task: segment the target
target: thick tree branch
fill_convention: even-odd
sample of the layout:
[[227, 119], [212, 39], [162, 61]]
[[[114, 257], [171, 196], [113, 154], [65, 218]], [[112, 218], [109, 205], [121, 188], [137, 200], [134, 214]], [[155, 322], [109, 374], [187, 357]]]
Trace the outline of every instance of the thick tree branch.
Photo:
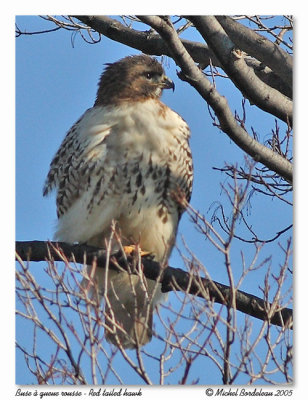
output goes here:
[[288, 86], [285, 81], [281, 78], [275, 73], [267, 66], [263, 63], [254, 58], [245, 56], [245, 62], [249, 67], [253, 68], [254, 72], [258, 77], [262, 81], [266, 84], [277, 90], [282, 94], [286, 96], [291, 99], [293, 99], [293, 88]]
[[140, 19], [154, 28], [168, 44], [171, 53], [173, 58], [182, 71], [179, 75], [181, 79], [188, 81], [211, 106], [219, 120], [221, 129], [243, 150], [255, 160], [262, 163], [271, 170], [277, 173], [289, 182], [292, 182], [292, 165], [289, 161], [257, 141], [250, 136], [243, 127], [238, 124], [231, 110], [225, 97], [221, 96], [216, 89], [197, 66], [181, 42], [172, 24], [168, 21], [156, 16], [139, 16]]
[[243, 94], [253, 104], [265, 111], [292, 125], [292, 121], [293, 105], [291, 100], [287, 97], [283, 95], [277, 90], [267, 85], [258, 78], [252, 69], [246, 63], [241, 51], [239, 51], [226, 33], [216, 18], [212, 16], [189, 16], [188, 18], [192, 21], [197, 29], [201, 34], [206, 42], [215, 53], [222, 65], [224, 70], [233, 82]]
[[[164, 55], [170, 56], [170, 52], [168, 46], [160, 36], [150, 31], [144, 32], [135, 30], [124, 25], [118, 21], [107, 16], [73, 16], [96, 31], [109, 38], [123, 44], [141, 51], [144, 53], [157, 56]], [[182, 39], [181, 41], [196, 62], [205, 66], [209, 65], [211, 60], [214, 65], [219, 63], [215, 56], [207, 45], [197, 42]]]
[[235, 21], [231, 17], [225, 16], [215, 16], [231, 39], [239, 48], [262, 62], [269, 67], [287, 83], [290, 88], [292, 88], [293, 80], [292, 69], [293, 63], [292, 56], [280, 48], [278, 44], [274, 43], [250, 29]]
[[[126, 26], [114, 19], [107, 16], [73, 16], [84, 24], [110, 39], [141, 51], [147, 54], [159, 56], [164, 55], [170, 56], [171, 54], [167, 45], [159, 35], [149, 32], [142, 32]], [[254, 69], [256, 75], [267, 84], [276, 89], [288, 97], [292, 98], [292, 89], [269, 68], [262, 64], [257, 60], [255, 60], [250, 57], [245, 57], [246, 64]], [[215, 55], [206, 44], [183, 39], [180, 40], [193, 59], [197, 63], [204, 69], [210, 64], [217, 67], [221, 67], [221, 64]], [[241, 45], [238, 40], [236, 43], [239, 48], [244, 48]]]
[[[180, 291], [203, 298], [205, 293], [211, 301], [222, 304], [230, 305], [231, 288], [227, 286], [196, 275], [191, 274], [179, 269], [168, 266], [164, 270], [162, 275], [160, 264], [148, 258], [143, 258], [142, 261], [144, 274], [148, 278], [154, 280], [160, 279], [163, 291], [167, 292], [175, 290]], [[91, 264], [95, 260], [98, 267], [106, 267], [106, 260], [105, 251], [86, 245], [71, 245], [61, 242], [27, 241], [22, 242], [16, 241], [16, 252], [20, 258], [25, 261], [42, 261], [46, 260], [63, 261], [65, 258], [72, 261], [83, 264]], [[244, 313], [259, 319], [264, 320], [268, 320], [268, 311], [272, 306], [263, 299], [236, 289], [236, 309]], [[269, 323], [276, 325], [281, 326], [287, 325], [292, 329], [292, 310], [287, 308], [282, 308], [272, 313]], [[130, 270], [131, 268], [121, 255], [117, 254], [110, 258], [109, 267], [118, 271], [119, 266], [126, 270]]]

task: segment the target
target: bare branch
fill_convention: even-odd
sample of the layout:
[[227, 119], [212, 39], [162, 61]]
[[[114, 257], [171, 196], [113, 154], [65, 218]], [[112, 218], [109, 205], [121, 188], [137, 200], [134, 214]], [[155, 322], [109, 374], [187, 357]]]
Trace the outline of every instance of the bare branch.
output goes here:
[[[265, 18], [258, 15], [251, 16], [247, 15], [244, 18], [248, 20], [251, 23], [255, 24], [257, 27], [253, 29], [256, 32], [265, 32], [275, 38], [275, 44], [281, 44], [281, 43], [292, 51], [293, 49], [293, 43], [290, 43], [283, 39], [283, 37], [288, 30], [293, 30], [293, 16], [283, 16], [289, 23], [289, 25], [284, 24], [282, 25], [275, 25], [277, 24], [271, 25], [268, 20], [266, 25], [264, 22]], [[281, 32], [278, 34], [274, 31], [278, 29]], [[275, 16], [267, 18], [269, 20]]]
[[293, 99], [293, 87], [291, 87], [278, 75], [262, 62], [261, 62], [256, 59], [245, 55], [244, 58], [247, 65], [251, 68], [253, 68], [254, 72], [258, 78], [266, 84], [277, 90], [282, 94], [286, 96], [291, 99]]
[[[151, 31], [138, 31], [124, 25], [118, 21], [107, 16], [73, 16], [88, 26], [107, 37], [118, 42], [139, 50], [147, 54], [155, 55], [159, 56], [164, 55], [170, 56], [170, 52], [168, 46], [160, 36]], [[213, 63], [218, 62], [215, 56], [205, 44], [204, 44], [183, 39], [181, 41], [196, 62], [205, 65], [209, 65], [211, 58]]]
[[[141, 51], [147, 54], [159, 56], [164, 55], [171, 56], [168, 46], [160, 36], [150, 31], [139, 31], [127, 26], [116, 20], [107, 16], [75, 16], [77, 19], [101, 34], [111, 39]], [[249, 57], [245, 57], [246, 64], [254, 69], [255, 74], [264, 82], [292, 99], [292, 89], [277, 75], [269, 68], [262, 64], [258, 61]], [[221, 67], [221, 64], [216, 56], [206, 44], [192, 41], [185, 39], [180, 39], [186, 49], [197, 64], [203, 69], [210, 65]], [[178, 35], [181, 30], [177, 29]], [[191, 24], [189, 21], [185, 26]], [[79, 24], [77, 28], [81, 29]]]
[[[162, 291], [167, 292], [176, 290], [185, 292], [199, 297], [204, 298], [204, 290], [208, 295], [209, 299], [220, 304], [229, 304], [232, 294], [229, 287], [205, 278], [190, 274], [180, 269], [170, 267], [166, 267], [161, 275], [161, 265], [149, 258], [142, 258], [143, 272], [146, 277], [153, 280], [159, 279], [162, 284]], [[106, 264], [106, 251], [85, 245], [71, 245], [61, 242], [26, 241], [24, 242], [16, 242], [16, 251], [21, 260], [28, 261], [43, 261], [51, 257], [55, 261], [63, 261], [63, 256], [66, 258], [78, 263], [92, 264], [95, 259], [97, 267], [105, 268]], [[266, 311], [270, 305], [265, 303], [262, 299], [250, 294], [237, 290], [235, 303], [236, 309], [259, 319], [263, 320], [268, 318]], [[270, 322], [275, 325], [282, 326], [286, 324], [290, 327], [292, 326], [292, 309], [284, 308], [273, 314]], [[116, 270], [120, 268], [129, 271], [133, 268], [123, 258], [121, 254], [117, 254], [110, 259], [109, 268]]]
[[254, 57], [268, 66], [288, 84], [291, 89], [292, 87], [293, 68], [292, 67], [293, 61], [291, 56], [274, 43], [250, 29], [235, 21], [231, 17], [225, 16], [215, 16], [231, 39], [239, 48]]
[[256, 105], [263, 110], [272, 114], [284, 121], [292, 124], [292, 116], [293, 108], [292, 101], [277, 90], [268, 86], [257, 77], [253, 70], [247, 66], [241, 50], [237, 49], [224, 30], [216, 18], [212, 16], [194, 16], [189, 18], [194, 24], [205, 40], [215, 53], [217, 57], [220, 61], [224, 69], [234, 83], [244, 95], [249, 99], [251, 103]]
[[191, 57], [181, 42], [171, 23], [167, 22], [160, 17], [148, 16], [140, 16], [139, 18], [153, 27], [168, 44], [173, 57], [177, 64], [181, 67], [182, 71], [179, 75], [180, 78], [189, 82], [209, 104], [213, 109], [219, 120], [221, 129], [243, 150], [258, 162], [260, 162], [290, 182], [293, 180], [292, 173], [292, 164], [287, 160], [252, 138], [237, 122], [230, 109], [226, 98], [220, 95], [210, 82], [196, 65]]
[[38, 31], [34, 31], [28, 32], [24, 30], [23, 32], [20, 28], [19, 28], [17, 24], [15, 24], [15, 36], [16, 38], [21, 36], [24, 35], [32, 35], [48, 33], [54, 32], [62, 28], [59, 26], [56, 27], [51, 29], [42, 30]]
[[[148, 54], [155, 55], [164, 55], [171, 56], [168, 48], [160, 36], [151, 31], [140, 31], [133, 29], [131, 25], [126, 24], [124, 19], [124, 24], [112, 18], [105, 16], [70, 16], [61, 18], [50, 16], [40, 17], [57, 25], [56, 28], [30, 32], [22, 30], [16, 25], [16, 37], [24, 35], [32, 35], [56, 31], [62, 28], [71, 31], [79, 32], [81, 36], [87, 43], [94, 44], [99, 42], [102, 35]], [[247, 65], [254, 69], [255, 73], [263, 82], [279, 91], [287, 97], [292, 98], [292, 86], [290, 87], [283, 78], [273, 71], [262, 61], [261, 62], [249, 56], [244, 56]], [[199, 63], [200, 67], [203, 69], [210, 65], [222, 67], [216, 56], [206, 44], [183, 39], [181, 39], [183, 44], [195, 62]], [[239, 38], [232, 36], [228, 33], [236, 45], [241, 49], [246, 48]], [[188, 22], [176, 30], [179, 35], [188, 26], [192, 26], [192, 22]], [[135, 22], [140, 22], [139, 18], [133, 17], [128, 18]], [[93, 32], [99, 32], [99, 38], [93, 38]], [[87, 31], [89, 38], [84, 35], [83, 31]], [[82, 24], [78, 23], [74, 18], [82, 22]], [[238, 24], [240, 28], [243, 25]], [[252, 42], [252, 46], [256, 43]]]

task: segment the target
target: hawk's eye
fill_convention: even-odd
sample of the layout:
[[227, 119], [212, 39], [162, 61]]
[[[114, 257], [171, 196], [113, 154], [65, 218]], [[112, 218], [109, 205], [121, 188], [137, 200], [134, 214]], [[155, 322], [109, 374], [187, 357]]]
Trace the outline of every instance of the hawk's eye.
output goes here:
[[146, 78], [150, 80], [154, 77], [155, 73], [151, 72], [148, 72], [145, 74]]

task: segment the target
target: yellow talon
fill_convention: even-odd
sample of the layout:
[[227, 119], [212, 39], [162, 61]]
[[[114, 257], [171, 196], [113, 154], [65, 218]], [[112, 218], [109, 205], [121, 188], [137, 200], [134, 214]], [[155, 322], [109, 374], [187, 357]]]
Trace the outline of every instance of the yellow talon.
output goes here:
[[151, 254], [151, 253], [147, 251], [143, 251], [136, 245], [131, 245], [127, 246], [123, 246], [123, 249], [126, 255], [131, 256], [138, 251], [140, 252], [140, 256], [142, 257]]

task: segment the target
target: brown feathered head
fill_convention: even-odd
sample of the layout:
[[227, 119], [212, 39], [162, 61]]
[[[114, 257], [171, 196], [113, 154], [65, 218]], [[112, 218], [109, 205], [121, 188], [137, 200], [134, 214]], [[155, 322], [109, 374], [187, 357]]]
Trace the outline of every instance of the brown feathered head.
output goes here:
[[174, 84], [165, 74], [162, 65], [155, 59], [146, 55], [138, 55], [136, 56], [128, 56], [112, 64], [108, 64], [99, 81], [96, 100], [94, 105], [105, 105], [118, 104], [127, 101], [141, 101], [150, 98], [160, 98], [162, 90], [172, 88], [174, 91]]

